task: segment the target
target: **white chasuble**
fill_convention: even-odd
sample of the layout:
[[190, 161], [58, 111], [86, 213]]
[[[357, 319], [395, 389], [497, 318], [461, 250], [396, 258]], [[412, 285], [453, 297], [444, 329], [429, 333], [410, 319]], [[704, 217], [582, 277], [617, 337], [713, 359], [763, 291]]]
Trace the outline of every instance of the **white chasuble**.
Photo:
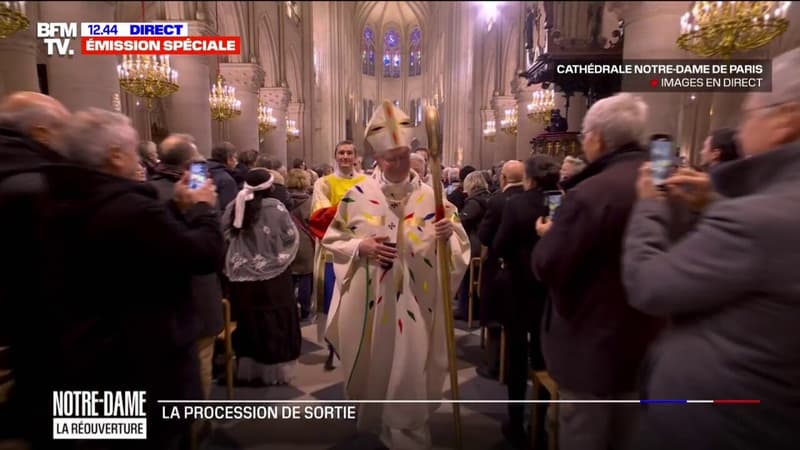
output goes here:
[[[455, 206], [445, 201], [445, 216], [454, 220], [454, 232], [447, 243], [449, 267], [439, 267], [435, 234], [435, 206], [433, 190], [413, 175], [409, 182], [391, 185], [369, 177], [358, 183], [342, 199], [337, 214], [321, 243], [333, 254], [336, 282], [325, 335], [339, 353], [345, 375], [346, 396], [350, 399], [440, 400], [448, 371], [445, 323], [440, 272], [447, 269], [450, 273], [450, 292], [454, 295], [468, 266], [470, 255], [469, 238], [457, 218]], [[381, 424], [396, 429], [416, 429], [426, 426], [430, 413], [439, 407], [423, 404], [364, 404], [359, 411], [359, 429], [377, 431]], [[384, 270], [376, 261], [356, 256], [361, 239], [371, 236], [389, 236], [388, 242], [397, 243], [398, 256], [390, 269]]]

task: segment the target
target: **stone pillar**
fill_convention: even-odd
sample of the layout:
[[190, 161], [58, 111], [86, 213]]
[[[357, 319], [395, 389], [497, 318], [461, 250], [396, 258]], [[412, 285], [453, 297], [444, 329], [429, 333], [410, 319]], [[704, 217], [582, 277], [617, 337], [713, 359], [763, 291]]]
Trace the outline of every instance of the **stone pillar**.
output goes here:
[[303, 143], [305, 130], [303, 130], [303, 122], [304, 104], [301, 102], [293, 102], [288, 105], [287, 113], [286, 116], [287, 120], [294, 120], [296, 125], [300, 132], [299, 138], [290, 142], [287, 140], [287, 150], [286, 159], [284, 162], [288, 168], [288, 163], [295, 158], [303, 158]]
[[[81, 55], [79, 40], [75, 39], [70, 43], [75, 55], [64, 57], [50, 56], [47, 61], [48, 85], [50, 95], [60, 101], [69, 109], [74, 111], [94, 107], [111, 110], [114, 94], [119, 94], [120, 90], [116, 67], [119, 59], [115, 56]], [[115, 22], [114, 10], [116, 2], [101, 1], [89, 3], [85, 2], [43, 2], [39, 4], [41, 21], [54, 22]]]
[[497, 138], [496, 134], [490, 137], [483, 134], [483, 129], [487, 127], [487, 123], [493, 123], [495, 126], [496, 133], [502, 133], [499, 129], [499, 122], [496, 117], [496, 113], [494, 109], [483, 109], [481, 112], [481, 139], [479, 147], [479, 152], [477, 155], [473, 155], [473, 159], [466, 161], [466, 164], [472, 165], [476, 167], [485, 168], [491, 167], [493, 154], [495, 149], [494, 144]]
[[287, 111], [291, 94], [290, 89], [283, 87], [274, 87], [270, 88], [261, 88], [258, 92], [263, 105], [272, 108], [274, 117], [276, 118], [276, 128], [264, 135], [259, 148], [259, 153], [268, 154], [286, 163], [287, 159], [287, 150], [286, 127]]
[[539, 91], [541, 87], [535, 86], [526, 86], [520, 88], [517, 93], [516, 97], [519, 114], [519, 131], [517, 136], [515, 158], [522, 161], [526, 160], [531, 154], [532, 148], [530, 142], [532, 138], [544, 132], [545, 124], [537, 118], [528, 118], [528, 105], [532, 102], [534, 92]]
[[[514, 97], [508, 96], [495, 96], [492, 100], [492, 107], [495, 111], [497, 121], [496, 123], [497, 133], [494, 145], [495, 149], [494, 154], [490, 155], [491, 161], [484, 167], [489, 167], [493, 164], [501, 160], [505, 161], [513, 159], [516, 159], [517, 153], [516, 149], [517, 145], [517, 135], [510, 134], [502, 130], [502, 122], [505, 117], [505, 111], [509, 109], [513, 109], [517, 107], [517, 101]], [[524, 111], [521, 117], [527, 120]], [[482, 154], [482, 162], [486, 159]]]
[[241, 101], [241, 115], [228, 121], [228, 140], [240, 150], [259, 149], [258, 122], [258, 96], [264, 80], [264, 72], [259, 65], [247, 63], [225, 63], [220, 65], [221, 73], [229, 85], [235, 87], [237, 99]]
[[710, 113], [711, 116], [710, 129], [713, 130], [726, 127], [731, 128], [737, 128], [741, 110], [741, 106], [747, 94], [735, 92], [715, 92], [713, 95], [712, 105]]
[[[26, 30], [22, 30], [5, 39], [0, 39], [0, 95], [18, 91], [29, 91], [40, 92], [37, 68], [37, 51], [36, 26], [38, 14], [34, 5], [26, 3], [26, 16], [30, 19], [30, 24]], [[56, 55], [49, 58], [60, 58]]]
[[[678, 48], [676, 42], [680, 32], [680, 18], [692, 6], [690, 1], [667, 1], [663, 2], [612, 2], [611, 8], [616, 9], [619, 17], [625, 21], [624, 59], [694, 59], [692, 55]], [[647, 93], [639, 94], [647, 102], [649, 109], [648, 134], [663, 133], [675, 136], [678, 130], [678, 119], [680, 111], [680, 97], [674, 93]], [[626, 81], [624, 77], [622, 91], [626, 91]]]
[[[179, 90], [163, 100], [167, 125], [170, 133], [186, 133], [191, 135], [195, 138], [198, 149], [202, 155], [209, 157], [212, 145], [212, 126], [216, 127], [216, 122], [212, 124], [209, 104], [210, 86], [210, 79], [208, 62], [205, 56], [189, 56], [178, 55], [170, 57], [171, 65], [178, 73]], [[193, 36], [207, 36], [212, 34], [212, 30], [205, 24], [201, 22], [189, 22], [189, 34]]]

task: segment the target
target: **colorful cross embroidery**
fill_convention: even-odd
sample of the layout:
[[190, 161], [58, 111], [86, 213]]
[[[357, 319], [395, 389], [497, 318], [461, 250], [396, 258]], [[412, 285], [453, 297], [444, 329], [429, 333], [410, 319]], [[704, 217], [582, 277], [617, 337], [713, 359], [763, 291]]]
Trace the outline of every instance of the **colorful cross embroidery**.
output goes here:
[[412, 320], [416, 322], [416, 320], [415, 316], [412, 311], [407, 310], [407, 313]]

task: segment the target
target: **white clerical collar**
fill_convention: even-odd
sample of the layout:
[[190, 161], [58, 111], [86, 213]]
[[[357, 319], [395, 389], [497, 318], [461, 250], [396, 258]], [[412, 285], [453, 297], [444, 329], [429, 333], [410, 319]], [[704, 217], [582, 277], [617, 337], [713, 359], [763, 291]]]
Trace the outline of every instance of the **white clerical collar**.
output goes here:
[[386, 185], [393, 186], [397, 186], [407, 184], [411, 182], [412, 176], [410, 172], [404, 180], [400, 182], [393, 182], [387, 179], [383, 171], [381, 171], [380, 178], [381, 183]]

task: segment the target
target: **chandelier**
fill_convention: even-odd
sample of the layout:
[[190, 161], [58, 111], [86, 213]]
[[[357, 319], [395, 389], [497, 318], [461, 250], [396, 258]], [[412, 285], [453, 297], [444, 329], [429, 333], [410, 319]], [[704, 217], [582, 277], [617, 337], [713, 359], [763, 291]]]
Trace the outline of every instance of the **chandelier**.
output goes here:
[[267, 133], [268, 133], [277, 127], [277, 119], [273, 115], [273, 109], [264, 105], [259, 101], [258, 112], [258, 123], [259, 135], [263, 137]]
[[19, 1], [15, 1], [13, 2], [4, 2], [0, 3], [0, 38], [6, 38], [21, 30], [28, 29], [29, 21], [25, 14], [25, 2]]
[[219, 122], [223, 122], [241, 114], [241, 101], [236, 98], [235, 88], [226, 84], [223, 76], [218, 74], [215, 84], [212, 86], [209, 98], [211, 114], [212, 119]]
[[294, 120], [287, 119], [286, 124], [287, 142], [293, 142], [299, 139], [300, 134], [300, 130], [297, 128], [296, 121]]
[[554, 89], [550, 89], [537, 91], [533, 93], [531, 102], [527, 106], [527, 117], [535, 122], [550, 123], [551, 112], [555, 107], [555, 94]]
[[719, 55], [727, 58], [733, 53], [762, 47], [786, 31], [788, 27], [787, 10], [792, 2], [786, 1], [696, 1], [689, 12], [685, 13], [681, 19], [681, 34], [676, 42], [679, 47], [703, 57]]
[[496, 125], [494, 120], [487, 120], [484, 125], [482, 133], [484, 138], [490, 142], [494, 142], [496, 134]]
[[516, 135], [518, 131], [518, 112], [516, 107], [510, 108], [504, 111], [505, 116], [501, 121], [501, 129], [508, 134], [512, 135]]
[[145, 98], [147, 109], [151, 111], [154, 99], [167, 97], [179, 89], [178, 80], [178, 73], [170, 67], [169, 56], [139, 55], [123, 55], [121, 64], [117, 66], [118, 75], [120, 86], [123, 90], [137, 97]]

